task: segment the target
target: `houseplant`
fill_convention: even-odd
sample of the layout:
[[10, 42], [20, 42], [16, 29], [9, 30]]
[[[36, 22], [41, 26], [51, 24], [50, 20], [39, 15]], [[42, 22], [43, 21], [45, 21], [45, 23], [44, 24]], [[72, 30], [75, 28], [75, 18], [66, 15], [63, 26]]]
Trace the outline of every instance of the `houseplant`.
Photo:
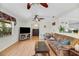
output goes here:
[[60, 25], [59, 30], [59, 32], [64, 32], [64, 30], [65, 30], [63, 26]]

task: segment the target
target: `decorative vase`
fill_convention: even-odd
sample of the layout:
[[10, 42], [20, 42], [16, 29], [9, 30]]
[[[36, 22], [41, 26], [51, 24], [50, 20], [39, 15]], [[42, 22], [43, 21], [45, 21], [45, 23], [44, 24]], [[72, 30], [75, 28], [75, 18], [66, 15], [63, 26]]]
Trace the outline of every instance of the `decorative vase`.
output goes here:
[[77, 43], [75, 46], [75, 50], [78, 51], [79, 51], [79, 45]]

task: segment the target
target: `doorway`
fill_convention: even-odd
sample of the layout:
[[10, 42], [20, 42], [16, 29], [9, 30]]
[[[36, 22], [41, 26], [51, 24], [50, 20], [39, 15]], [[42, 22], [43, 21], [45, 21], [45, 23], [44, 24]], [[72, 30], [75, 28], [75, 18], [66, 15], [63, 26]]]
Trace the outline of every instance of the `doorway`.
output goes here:
[[39, 29], [32, 29], [32, 36], [39, 36]]

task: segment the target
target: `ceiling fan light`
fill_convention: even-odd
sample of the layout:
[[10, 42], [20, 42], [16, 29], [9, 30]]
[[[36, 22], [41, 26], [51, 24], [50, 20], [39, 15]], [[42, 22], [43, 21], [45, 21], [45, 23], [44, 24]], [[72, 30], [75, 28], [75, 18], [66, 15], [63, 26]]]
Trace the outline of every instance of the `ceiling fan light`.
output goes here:
[[39, 25], [37, 24], [33, 25], [36, 27]]
[[41, 3], [39, 4], [46, 8], [48, 8], [48, 4], [46, 3]]
[[[30, 9], [32, 5], [37, 4], [35, 3], [27, 3], [27, 9]], [[46, 8], [48, 8], [48, 4], [46, 3], [39, 3], [40, 5]]]

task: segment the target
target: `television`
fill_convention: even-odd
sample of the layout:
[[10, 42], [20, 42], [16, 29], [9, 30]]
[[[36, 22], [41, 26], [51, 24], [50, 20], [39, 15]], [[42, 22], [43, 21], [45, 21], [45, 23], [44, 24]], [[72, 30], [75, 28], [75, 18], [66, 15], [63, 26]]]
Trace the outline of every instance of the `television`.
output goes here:
[[30, 33], [30, 28], [28, 27], [20, 27], [20, 33]]

